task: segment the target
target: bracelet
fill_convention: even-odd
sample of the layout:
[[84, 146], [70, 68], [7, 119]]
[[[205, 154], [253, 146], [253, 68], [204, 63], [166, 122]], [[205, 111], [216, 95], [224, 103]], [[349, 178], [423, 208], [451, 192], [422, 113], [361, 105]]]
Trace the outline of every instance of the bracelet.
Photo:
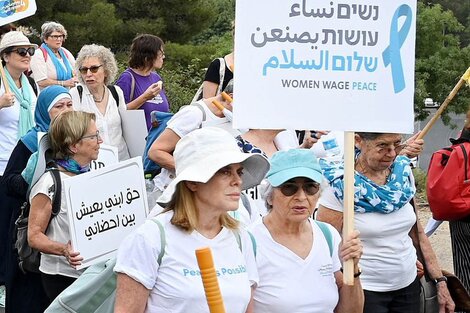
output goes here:
[[58, 84], [61, 86], [63, 86], [63, 82], [58, 80]]
[[[362, 271], [360, 267], [358, 267], [358, 272], [356, 273], [354, 273], [353, 277], [356, 278], [358, 278], [362, 273]], [[342, 274], [343, 272], [343, 268], [341, 266], [340, 270]]]
[[440, 277], [439, 277], [435, 279], [434, 278], [434, 282], [436, 285], [441, 282], [446, 282], [447, 284], [447, 278], [446, 276], [442, 276]]

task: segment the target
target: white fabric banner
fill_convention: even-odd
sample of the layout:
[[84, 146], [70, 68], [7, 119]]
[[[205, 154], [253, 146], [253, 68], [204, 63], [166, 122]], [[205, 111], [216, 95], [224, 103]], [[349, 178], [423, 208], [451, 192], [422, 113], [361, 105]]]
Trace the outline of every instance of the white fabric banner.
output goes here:
[[412, 133], [414, 116], [413, 109], [414, 88], [416, 0], [391, 1], [387, 0], [355, 0], [344, 2], [333, 2], [329, 0], [296, 0], [292, 1], [278, 0], [236, 0], [235, 60], [234, 111], [234, 128], [295, 129], [325, 129], [329, 130]]

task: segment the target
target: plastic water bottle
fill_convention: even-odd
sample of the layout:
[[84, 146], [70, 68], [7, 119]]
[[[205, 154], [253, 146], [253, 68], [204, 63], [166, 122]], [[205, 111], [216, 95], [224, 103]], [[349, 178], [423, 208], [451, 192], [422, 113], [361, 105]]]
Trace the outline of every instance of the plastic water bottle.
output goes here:
[[147, 195], [147, 200], [149, 212], [154, 207], [156, 203], [155, 190], [155, 183], [153, 179], [151, 174], [145, 174], [145, 183]]
[[338, 144], [335, 134], [334, 134], [330, 132], [322, 137], [323, 141], [322, 144], [327, 156], [332, 157], [330, 156], [335, 156], [341, 153], [341, 150]]

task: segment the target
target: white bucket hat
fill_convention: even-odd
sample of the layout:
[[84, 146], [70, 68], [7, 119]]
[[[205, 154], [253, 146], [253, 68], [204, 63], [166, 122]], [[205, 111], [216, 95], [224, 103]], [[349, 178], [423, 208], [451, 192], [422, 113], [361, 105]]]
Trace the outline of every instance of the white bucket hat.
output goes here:
[[157, 201], [157, 203], [163, 206], [170, 202], [178, 183], [182, 181], [189, 181], [205, 183], [220, 169], [230, 164], [237, 163], [241, 163], [244, 169], [242, 179], [242, 190], [257, 186], [265, 176], [269, 168], [269, 162], [263, 155], [259, 154], [243, 153], [238, 146], [235, 138], [226, 131], [220, 128], [212, 127], [205, 127], [196, 130], [183, 137], [176, 145], [173, 155], [175, 160], [176, 178], [171, 182]]
[[26, 36], [20, 31], [11, 31], [6, 33], [5, 33], [1, 39], [0, 44], [0, 54], [7, 48], [12, 47], [19, 46], [23, 46], [34, 47], [36, 50], [39, 46], [35, 44], [32, 44]]

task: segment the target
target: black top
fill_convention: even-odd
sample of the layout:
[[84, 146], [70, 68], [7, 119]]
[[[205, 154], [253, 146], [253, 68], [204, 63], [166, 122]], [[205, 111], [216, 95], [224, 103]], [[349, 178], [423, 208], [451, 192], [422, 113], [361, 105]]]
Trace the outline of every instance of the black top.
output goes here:
[[[205, 75], [204, 81], [209, 81], [215, 83], [219, 85], [220, 83], [220, 72], [219, 74], [220, 67], [220, 63], [219, 59], [214, 59], [211, 63], [208, 68]], [[230, 80], [233, 79], [233, 74], [231, 70], [227, 67], [227, 63], [225, 61], [225, 72], [222, 87], [222, 92], [224, 90]]]

